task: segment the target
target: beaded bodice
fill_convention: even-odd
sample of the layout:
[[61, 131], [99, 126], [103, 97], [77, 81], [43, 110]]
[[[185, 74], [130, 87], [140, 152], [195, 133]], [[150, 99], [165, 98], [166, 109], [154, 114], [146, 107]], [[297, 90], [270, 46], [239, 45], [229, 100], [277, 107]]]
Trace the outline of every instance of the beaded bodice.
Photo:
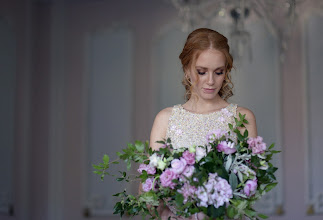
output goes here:
[[[193, 113], [185, 109], [184, 109], [182, 105], [176, 105], [174, 106], [169, 120], [166, 134], [166, 138], [170, 138], [174, 149], [182, 147], [186, 147], [187, 148], [193, 145], [199, 146], [200, 145], [205, 145], [207, 142], [206, 135], [211, 131], [218, 129], [229, 131], [228, 123], [235, 125], [234, 117], [236, 117], [237, 104], [229, 104], [228, 106], [218, 111], [206, 114]], [[230, 132], [230, 138], [233, 140], [237, 140], [234, 132]]]

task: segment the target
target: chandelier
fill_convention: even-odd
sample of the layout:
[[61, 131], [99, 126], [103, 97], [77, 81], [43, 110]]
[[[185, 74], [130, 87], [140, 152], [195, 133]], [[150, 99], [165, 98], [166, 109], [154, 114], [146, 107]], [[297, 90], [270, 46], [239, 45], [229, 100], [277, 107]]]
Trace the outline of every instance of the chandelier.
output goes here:
[[178, 15], [181, 21], [182, 30], [186, 32], [199, 27], [212, 27], [212, 23], [224, 17], [231, 21], [231, 32], [229, 37], [231, 41], [232, 52], [234, 57], [238, 60], [247, 54], [250, 60], [252, 56], [251, 51], [251, 37], [249, 32], [245, 27], [245, 22], [250, 16], [252, 14], [263, 20], [268, 29], [275, 38], [279, 39], [281, 55], [281, 60], [284, 60], [284, 53], [287, 48], [287, 42], [290, 37], [295, 22], [305, 9], [309, 9], [311, 7], [319, 7], [323, 9], [323, 0], [166, 0], [173, 5], [178, 12]]

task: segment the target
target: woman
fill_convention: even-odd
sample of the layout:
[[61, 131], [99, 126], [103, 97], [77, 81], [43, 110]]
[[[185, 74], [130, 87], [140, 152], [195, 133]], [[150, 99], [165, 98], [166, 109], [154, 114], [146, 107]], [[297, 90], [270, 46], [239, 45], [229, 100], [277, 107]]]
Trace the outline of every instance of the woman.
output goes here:
[[[170, 137], [174, 148], [203, 145], [206, 143], [206, 136], [209, 131], [217, 129], [222, 129], [229, 130], [228, 123], [234, 124], [234, 117], [238, 114], [246, 115], [246, 119], [250, 122], [246, 126], [250, 137], [256, 137], [257, 133], [255, 116], [250, 110], [227, 102], [228, 98], [233, 95], [232, 90], [232, 85], [230, 72], [233, 65], [233, 59], [229, 52], [229, 45], [226, 37], [211, 29], [202, 28], [194, 31], [189, 35], [182, 51], [179, 57], [181, 61], [184, 74], [182, 82], [186, 90], [186, 103], [182, 105], [178, 105], [164, 109], [158, 113], [154, 121], [150, 137], [151, 149], [158, 150], [161, 145], [155, 142]], [[162, 219], [166, 219], [170, 216], [176, 216], [167, 208], [161, 208], [161, 213]], [[201, 213], [190, 218], [192, 219], [203, 219], [203, 214]]]

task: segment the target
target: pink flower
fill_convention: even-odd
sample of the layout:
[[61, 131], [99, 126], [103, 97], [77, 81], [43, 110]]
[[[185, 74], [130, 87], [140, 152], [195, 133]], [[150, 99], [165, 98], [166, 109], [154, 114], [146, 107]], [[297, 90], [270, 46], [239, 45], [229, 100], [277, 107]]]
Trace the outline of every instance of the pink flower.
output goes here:
[[254, 194], [257, 188], [257, 180], [256, 178], [253, 180], [249, 180], [247, 181], [245, 186], [244, 188], [244, 192], [248, 197]]
[[192, 176], [195, 170], [194, 166], [186, 166], [186, 167], [183, 172], [182, 174], [187, 177], [188, 177], [188, 178]]
[[234, 143], [232, 142], [221, 141], [218, 145], [217, 148], [218, 152], [224, 152], [226, 154], [231, 154], [235, 152], [236, 152], [236, 148], [234, 147]]
[[[148, 191], [152, 190], [153, 186], [153, 184], [154, 178], [150, 178], [146, 179], [146, 181], [142, 184], [142, 188], [144, 192], [148, 192]], [[155, 181], [154, 187], [155, 189], [156, 183]]]
[[259, 136], [255, 137], [257, 138], [249, 138], [247, 141], [247, 142], [249, 146], [249, 147], [247, 148], [252, 149], [252, 154], [260, 154], [264, 153], [266, 149], [266, 145], [263, 141], [263, 138]]
[[179, 159], [175, 159], [171, 161], [171, 168], [172, 166], [171, 170], [175, 173], [177, 174], [181, 174], [184, 170], [187, 164], [185, 159], [183, 158]]
[[196, 191], [196, 189], [193, 185], [192, 187], [188, 182], [185, 182], [182, 188], [177, 191], [182, 194], [184, 196], [184, 200], [183, 203], [185, 204], [188, 200], [188, 198], [194, 195]]
[[174, 188], [176, 184], [173, 182], [171, 181], [178, 178], [178, 175], [170, 169], [166, 169], [161, 175], [160, 177], [161, 185], [164, 187], [169, 187], [173, 189], [174, 189]]
[[195, 154], [193, 153], [188, 152], [190, 151], [185, 151], [182, 155], [182, 159], [183, 157], [188, 165], [193, 165], [195, 162]]
[[152, 174], [152, 175], [156, 173], [156, 168], [153, 167], [149, 165], [144, 164], [140, 164], [139, 169], [137, 171], [141, 174], [144, 169], [147, 173], [148, 174]]
[[227, 132], [223, 130], [219, 129], [215, 129], [217, 130], [210, 131], [207, 135], [207, 142], [210, 143], [214, 142], [217, 139], [219, 139], [224, 136], [227, 136]]

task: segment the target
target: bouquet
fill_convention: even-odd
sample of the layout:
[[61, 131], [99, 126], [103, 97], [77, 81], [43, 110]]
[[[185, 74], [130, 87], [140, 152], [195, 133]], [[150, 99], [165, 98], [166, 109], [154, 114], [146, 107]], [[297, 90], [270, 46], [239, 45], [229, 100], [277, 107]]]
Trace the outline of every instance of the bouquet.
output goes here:
[[[268, 217], [255, 211], [252, 205], [277, 184], [274, 173], [277, 169], [270, 162], [274, 154], [281, 152], [273, 150], [274, 144], [268, 147], [263, 141], [262, 137], [248, 138], [248, 133], [246, 129], [242, 135], [238, 129], [248, 123], [244, 115], [239, 114], [239, 119], [235, 118], [236, 125], [229, 124], [230, 131], [215, 130], [208, 133], [206, 138], [208, 143], [204, 146], [189, 146], [185, 148], [173, 149], [171, 139], [157, 141], [164, 146], [154, 152], [149, 146], [148, 142], [143, 143], [138, 141], [117, 153], [119, 160], [125, 161], [129, 171], [133, 162], [140, 164], [137, 175], [130, 175], [120, 171], [121, 175], [116, 178], [117, 181], [129, 181], [139, 180], [142, 184], [142, 193], [135, 195], [129, 195], [126, 190], [113, 195], [121, 199], [115, 205], [113, 214], [118, 214], [122, 217], [125, 214], [132, 216], [140, 215], [144, 217], [148, 215], [152, 219], [160, 218], [157, 208], [164, 203], [178, 216], [188, 217], [200, 212], [211, 218], [222, 219], [226, 218], [235, 219], [240, 219], [246, 216], [251, 219], [266, 218]], [[116, 161], [110, 162], [108, 155], [104, 155], [102, 164], [92, 166], [96, 169], [95, 173], [101, 175], [101, 180], [106, 175], [113, 175], [108, 172], [109, 165], [120, 163]], [[231, 140], [228, 135], [232, 132], [236, 133], [237, 140]]]

